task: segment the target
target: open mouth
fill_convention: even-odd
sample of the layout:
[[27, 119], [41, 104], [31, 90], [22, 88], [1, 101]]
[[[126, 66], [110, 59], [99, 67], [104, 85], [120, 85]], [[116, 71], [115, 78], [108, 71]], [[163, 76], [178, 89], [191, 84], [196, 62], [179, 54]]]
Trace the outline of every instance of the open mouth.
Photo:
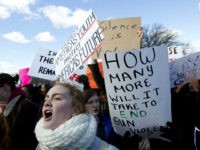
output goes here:
[[97, 109], [94, 109], [94, 112], [97, 113], [99, 112], [99, 109], [95, 108]]
[[52, 116], [52, 112], [49, 110], [45, 110], [43, 114], [45, 122], [46, 121], [47, 121], [51, 120]]

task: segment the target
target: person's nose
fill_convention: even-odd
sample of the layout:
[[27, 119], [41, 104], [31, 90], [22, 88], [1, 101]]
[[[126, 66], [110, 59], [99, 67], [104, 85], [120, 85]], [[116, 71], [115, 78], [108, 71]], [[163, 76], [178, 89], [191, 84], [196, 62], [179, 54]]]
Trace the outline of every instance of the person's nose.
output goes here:
[[53, 101], [49, 98], [45, 100], [44, 106], [51, 106], [53, 104], [51, 102]]
[[94, 107], [98, 107], [99, 106], [99, 102], [98, 101], [94, 101], [93, 104]]

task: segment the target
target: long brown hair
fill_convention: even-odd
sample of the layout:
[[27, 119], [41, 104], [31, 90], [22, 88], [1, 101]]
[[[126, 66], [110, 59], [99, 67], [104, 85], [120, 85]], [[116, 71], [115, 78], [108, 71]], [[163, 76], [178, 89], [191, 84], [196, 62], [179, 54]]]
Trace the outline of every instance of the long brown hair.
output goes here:
[[98, 96], [96, 92], [95, 91], [91, 89], [88, 89], [84, 91], [83, 94], [84, 99], [85, 103], [86, 105], [88, 101], [92, 96], [97, 95]]

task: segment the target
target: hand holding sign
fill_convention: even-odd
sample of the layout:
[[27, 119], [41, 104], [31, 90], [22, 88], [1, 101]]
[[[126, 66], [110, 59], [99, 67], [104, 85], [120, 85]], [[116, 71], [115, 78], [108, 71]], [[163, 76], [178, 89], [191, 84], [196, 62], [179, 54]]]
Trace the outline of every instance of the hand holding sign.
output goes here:
[[128, 130], [124, 135], [124, 136], [117, 135], [117, 143], [119, 143], [118, 147], [123, 150], [135, 149], [137, 150], [139, 146], [139, 144], [142, 139], [143, 138], [137, 135], [131, 136], [131, 134]]
[[189, 85], [190, 91], [197, 92], [199, 92], [200, 88], [199, 80], [195, 78], [192, 78], [189, 83]]

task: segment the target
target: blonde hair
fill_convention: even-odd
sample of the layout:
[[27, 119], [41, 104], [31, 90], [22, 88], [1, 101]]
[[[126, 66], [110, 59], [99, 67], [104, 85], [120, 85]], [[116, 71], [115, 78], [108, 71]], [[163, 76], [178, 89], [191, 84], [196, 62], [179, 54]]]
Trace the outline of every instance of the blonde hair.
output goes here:
[[69, 90], [69, 93], [72, 99], [72, 106], [74, 107], [78, 107], [80, 109], [80, 113], [84, 113], [86, 112], [85, 107], [84, 99], [83, 94], [81, 91], [74, 86], [69, 84], [63, 83], [55, 83], [54, 86], [56, 85], [60, 85], [64, 87]]

